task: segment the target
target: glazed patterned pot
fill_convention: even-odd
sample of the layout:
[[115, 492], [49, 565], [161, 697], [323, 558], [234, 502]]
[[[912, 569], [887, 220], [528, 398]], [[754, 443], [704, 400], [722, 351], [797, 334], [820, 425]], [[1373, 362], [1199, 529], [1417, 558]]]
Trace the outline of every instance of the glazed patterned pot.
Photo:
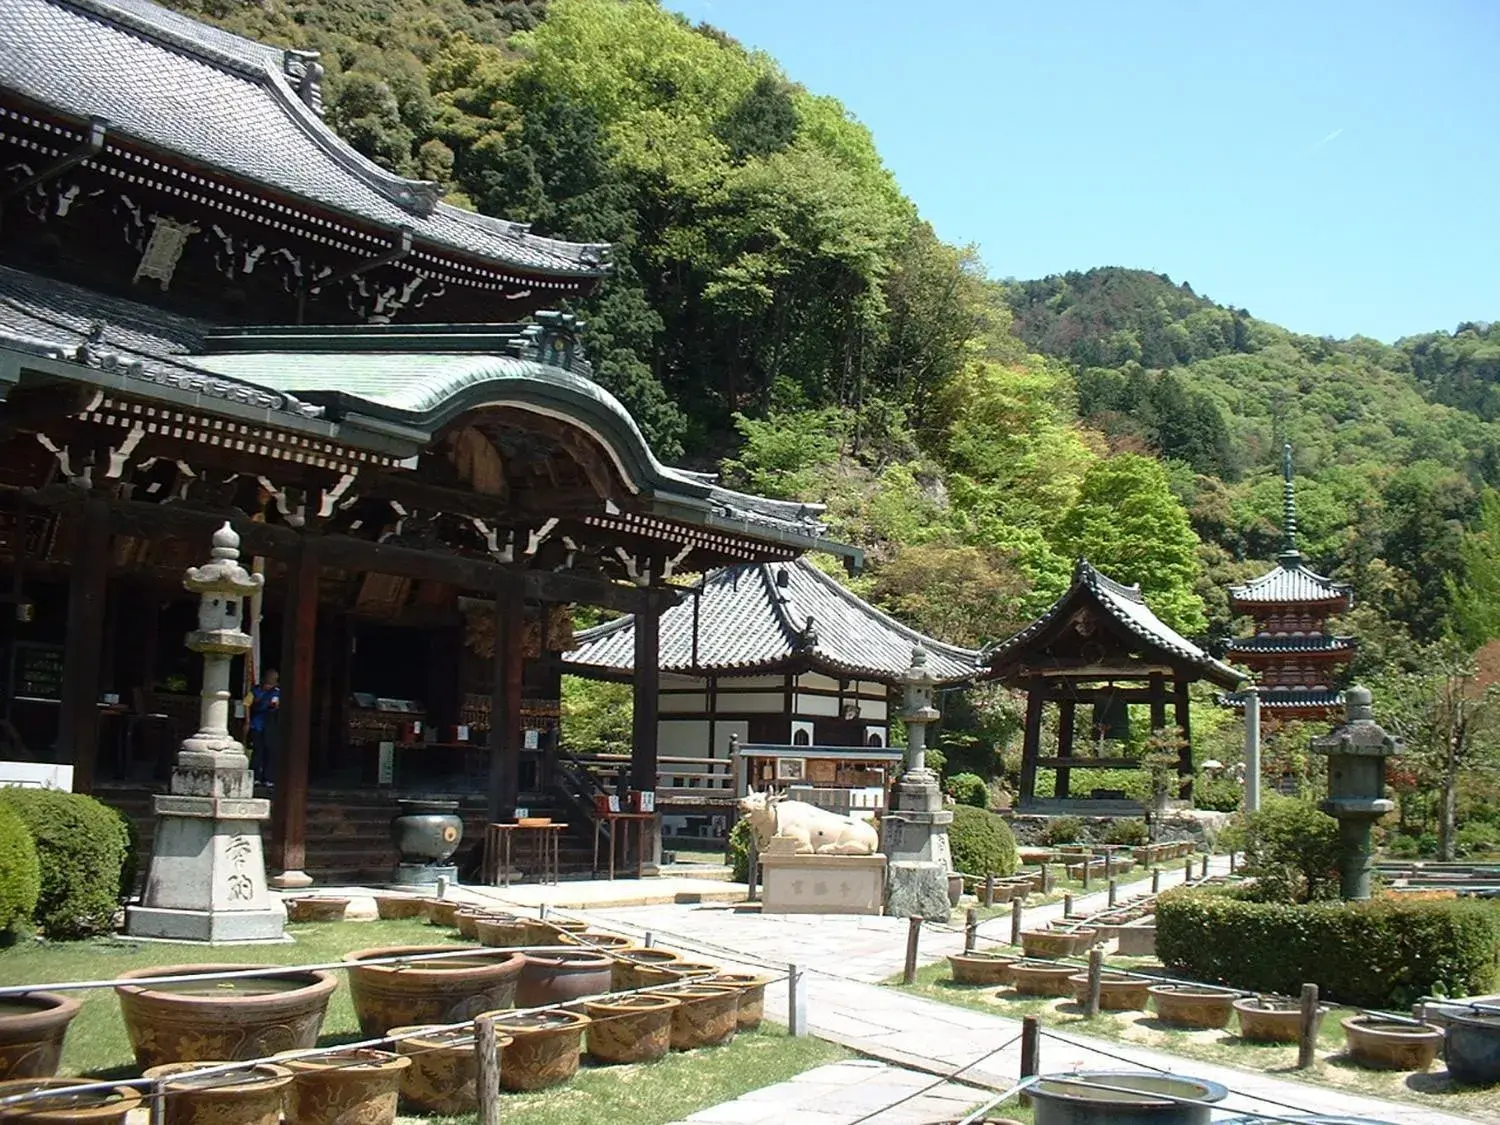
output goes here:
[[1017, 993], [1022, 995], [1063, 997], [1073, 995], [1073, 986], [1070, 979], [1077, 971], [1076, 967], [1045, 961], [1031, 961], [1021, 960], [1012, 963], [1009, 967], [1011, 983]]
[[559, 946], [556, 953], [526, 953], [517, 991], [517, 1007], [532, 1008], [559, 1004], [586, 997], [603, 995], [611, 991], [613, 961], [608, 956], [583, 949], [572, 949]]
[[1342, 1020], [1350, 1056], [1362, 1066], [1374, 1069], [1425, 1071], [1430, 1067], [1443, 1041], [1443, 1030], [1431, 1024], [1389, 1020], [1373, 1015], [1357, 1015]]
[[1070, 930], [1028, 930], [1021, 933], [1024, 954], [1028, 958], [1062, 958], [1078, 956], [1089, 949], [1097, 940], [1097, 931], [1089, 926]]
[[39, 1098], [0, 1108], [0, 1122], [30, 1125], [124, 1125], [128, 1114], [141, 1103], [140, 1095], [131, 1087], [119, 1086], [107, 1090], [81, 1094], [56, 1094], [48, 1096], [42, 1092], [79, 1085], [89, 1080], [70, 1078], [31, 1078], [0, 1082], [0, 1099], [33, 1092], [43, 1093]]
[[615, 951], [612, 955], [615, 959], [612, 974], [612, 991], [619, 992], [660, 985], [675, 979], [669, 974], [661, 971], [662, 967], [683, 960], [678, 954], [665, 949], [631, 946]]
[[[1260, 996], [1235, 999], [1232, 1006], [1238, 1018], [1241, 1038], [1258, 1042], [1295, 1044], [1301, 1040], [1301, 1007], [1298, 1001], [1273, 997]], [[1320, 1006], [1316, 1015], [1316, 1023], [1319, 1028], [1327, 1008]]]
[[150, 1079], [165, 1079], [163, 1105], [165, 1125], [279, 1125], [285, 1088], [292, 1080], [291, 1071], [284, 1067], [270, 1064], [257, 1064], [231, 1072], [194, 1079], [189, 1072], [220, 1063], [200, 1061], [168, 1064], [147, 1069], [143, 1077]]
[[[437, 960], [379, 965], [364, 965], [347, 970], [361, 1033], [368, 1037], [383, 1035], [390, 1027], [463, 1022], [486, 1010], [514, 1006], [517, 986], [524, 963], [524, 954], [471, 946], [468, 955]], [[378, 947], [346, 953], [344, 960], [354, 962], [396, 956], [436, 952], [449, 952], [466, 947], [434, 945]]]
[[424, 899], [414, 896], [380, 895], [375, 898], [378, 917], [383, 920], [411, 919], [424, 917]]
[[562, 945], [567, 943], [562, 939], [565, 934], [576, 934], [586, 932], [588, 923], [580, 921], [564, 920], [548, 920], [528, 919], [527, 924], [527, 938], [524, 944], [534, 946]]
[[584, 1009], [591, 1021], [587, 1034], [587, 1053], [599, 1062], [614, 1064], [643, 1062], [662, 1058], [670, 1049], [673, 1011], [680, 1002], [674, 997], [659, 995], [632, 995], [612, 1001], [585, 1002]]
[[457, 900], [449, 899], [429, 898], [424, 900], [423, 913], [426, 919], [430, 924], [449, 927], [456, 927], [456, 914], [464, 904]]
[[1233, 991], [1206, 986], [1169, 984], [1150, 985], [1149, 992], [1159, 1018], [1165, 1023], [1180, 1027], [1203, 1029], [1222, 1029], [1228, 1026], [1237, 994]]
[[720, 972], [720, 966], [712, 963], [684, 959], [655, 967], [656, 970], [666, 974], [673, 980], [693, 981], [707, 983], [710, 977], [717, 976]]
[[[474, 1113], [477, 1105], [476, 1068], [473, 1028], [440, 1030], [418, 1027], [390, 1028], [391, 1036], [410, 1036], [395, 1040], [394, 1047], [398, 1053], [411, 1057], [412, 1065], [401, 1075], [400, 1098], [403, 1107], [417, 1112], [454, 1115]], [[511, 1040], [500, 1035], [496, 1040], [497, 1048], [503, 1049]]]
[[1009, 966], [1022, 958], [1010, 955], [978, 951], [948, 956], [952, 979], [955, 984], [993, 986], [1003, 985], [1010, 982]]
[[[1108, 1011], [1144, 1011], [1148, 1004], [1150, 983], [1148, 979], [1120, 973], [1106, 971], [1101, 974], [1100, 1009]], [[1081, 1005], [1087, 1005], [1089, 977], [1087, 973], [1076, 973], [1068, 978], [1074, 989], [1075, 1000]]]
[[464, 907], [455, 913], [455, 925], [460, 936], [469, 941], [480, 941], [479, 926], [480, 921], [505, 922], [518, 920], [514, 915], [501, 911], [495, 911], [480, 907]]
[[350, 900], [346, 898], [316, 897], [286, 899], [285, 904], [288, 922], [297, 923], [318, 923], [342, 921]]
[[522, 947], [530, 944], [528, 940], [531, 925], [525, 920], [509, 916], [479, 916], [474, 923], [475, 931], [480, 942], [485, 946], [501, 948]]
[[671, 1049], [682, 1051], [729, 1042], [737, 1032], [739, 991], [731, 987], [694, 983], [674, 987], [669, 991], [649, 992], [645, 995], [669, 997], [679, 1002], [672, 1012], [671, 1029]]
[[720, 973], [703, 983], [736, 987], [740, 992], [737, 1013], [738, 1030], [753, 1030], [762, 1023], [764, 1012], [765, 990], [772, 978], [744, 973]]
[[396, 1117], [401, 1080], [412, 1060], [406, 1056], [370, 1049], [356, 1049], [329, 1053], [302, 1059], [283, 1059], [282, 1065], [292, 1072], [293, 1078], [285, 1093], [286, 1120], [295, 1125], [392, 1125]]
[[555, 1010], [535, 1013], [509, 1011], [485, 1013], [494, 1017], [497, 1033], [510, 1037], [510, 1042], [501, 1053], [500, 1083], [503, 1088], [520, 1092], [544, 1089], [566, 1082], [578, 1071], [583, 1034], [591, 1022], [588, 1016], [572, 1012]]
[[60, 994], [45, 992], [33, 992], [19, 996], [0, 998], [0, 1080], [49, 1077], [56, 1074], [68, 1026], [80, 1010], [80, 1002]]
[[324, 971], [284, 972], [275, 967], [228, 964], [203, 964], [154, 967], [123, 972], [118, 979], [182, 975], [250, 969], [262, 970], [265, 976], [150, 986], [123, 984], [115, 987], [137, 1062], [143, 1069], [172, 1062], [210, 1059], [241, 1060], [261, 1058], [283, 1051], [314, 1046], [325, 1015], [328, 999], [338, 984], [335, 974]]

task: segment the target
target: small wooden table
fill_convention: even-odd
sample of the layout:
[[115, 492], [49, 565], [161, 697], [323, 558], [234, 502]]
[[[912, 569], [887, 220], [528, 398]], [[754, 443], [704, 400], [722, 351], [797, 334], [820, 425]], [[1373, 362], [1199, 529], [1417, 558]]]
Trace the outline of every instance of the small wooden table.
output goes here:
[[487, 824], [484, 849], [484, 880], [487, 885], [509, 887], [511, 880], [511, 863], [514, 852], [514, 838], [517, 833], [531, 833], [539, 877], [538, 882], [542, 884], [558, 884], [560, 872], [560, 837], [569, 826], [565, 823], [550, 822], [545, 824], [496, 823]]
[[[594, 826], [593, 872], [598, 875], [598, 857], [600, 836], [604, 821], [608, 820], [610, 829], [609, 866], [609, 878], [612, 882], [615, 877], [615, 863], [616, 844], [622, 838], [617, 829], [617, 822], [624, 821], [627, 835], [630, 824], [634, 822], [636, 830], [636, 878], [642, 877], [644, 857], [643, 834], [645, 822], [655, 820], [656, 812], [617, 812], [611, 811], [597, 813]], [[627, 847], [622, 858], [629, 853]]]

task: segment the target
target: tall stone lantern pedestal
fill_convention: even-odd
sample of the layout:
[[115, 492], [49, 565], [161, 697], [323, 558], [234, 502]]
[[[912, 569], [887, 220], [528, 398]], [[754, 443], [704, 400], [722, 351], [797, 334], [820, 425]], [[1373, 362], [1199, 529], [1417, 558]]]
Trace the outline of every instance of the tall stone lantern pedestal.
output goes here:
[[1374, 721], [1370, 690], [1356, 686], [1346, 692], [1346, 722], [1328, 734], [1311, 740], [1312, 751], [1328, 757], [1328, 798], [1320, 804], [1321, 810], [1337, 819], [1340, 827], [1340, 873], [1342, 897], [1347, 900], [1369, 900], [1373, 867], [1372, 827], [1376, 820], [1393, 810], [1394, 802], [1385, 797], [1386, 759], [1400, 752], [1402, 744]]
[[888, 858], [885, 912], [893, 916], [946, 919], [952, 911], [947, 886], [952, 864], [948, 832], [954, 814], [945, 808], [936, 773], [925, 767], [926, 727], [941, 716], [933, 706], [936, 679], [926, 665], [927, 652], [920, 646], [913, 649], [912, 664], [905, 676], [905, 710], [901, 716], [907, 725], [908, 741], [902, 777], [896, 784], [892, 806], [881, 819], [882, 850]]
[[227, 522], [213, 537], [210, 563], [186, 572], [183, 586], [200, 595], [199, 628], [187, 636], [187, 647], [204, 658], [199, 731], [182, 743], [171, 778], [169, 793], [153, 799], [157, 823], [147, 884], [140, 906], [127, 908], [126, 933], [137, 937], [210, 942], [282, 941], [286, 911], [268, 892], [259, 825], [270, 816], [269, 800], [254, 798], [252, 776], [244, 748], [229, 732], [231, 660], [252, 648], [252, 638], [241, 630], [243, 602], [262, 587], [263, 577], [248, 573], [239, 562], [239, 538]]

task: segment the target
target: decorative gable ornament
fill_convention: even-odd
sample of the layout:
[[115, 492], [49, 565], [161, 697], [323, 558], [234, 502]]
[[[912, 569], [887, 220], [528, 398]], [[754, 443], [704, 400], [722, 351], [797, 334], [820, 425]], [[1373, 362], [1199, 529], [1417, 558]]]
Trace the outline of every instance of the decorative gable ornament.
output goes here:
[[162, 291], [166, 291], [169, 287], [176, 267], [188, 241], [200, 228], [192, 224], [179, 222], [164, 216], [153, 216], [151, 220], [154, 225], [152, 233], [145, 247], [133, 279], [136, 283], [147, 277], [159, 281]]

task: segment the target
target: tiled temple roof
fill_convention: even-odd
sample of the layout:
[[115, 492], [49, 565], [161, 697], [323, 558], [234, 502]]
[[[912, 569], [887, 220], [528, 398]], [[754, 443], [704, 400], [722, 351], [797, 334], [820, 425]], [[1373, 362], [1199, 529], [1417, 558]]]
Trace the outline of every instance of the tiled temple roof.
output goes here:
[[1286, 634], [1262, 634], [1230, 640], [1228, 650], [1231, 654], [1238, 653], [1249, 655], [1266, 654], [1318, 654], [1341, 655], [1352, 654], [1355, 648], [1355, 639], [1351, 636], [1337, 636], [1319, 633], [1305, 634], [1290, 633]]

